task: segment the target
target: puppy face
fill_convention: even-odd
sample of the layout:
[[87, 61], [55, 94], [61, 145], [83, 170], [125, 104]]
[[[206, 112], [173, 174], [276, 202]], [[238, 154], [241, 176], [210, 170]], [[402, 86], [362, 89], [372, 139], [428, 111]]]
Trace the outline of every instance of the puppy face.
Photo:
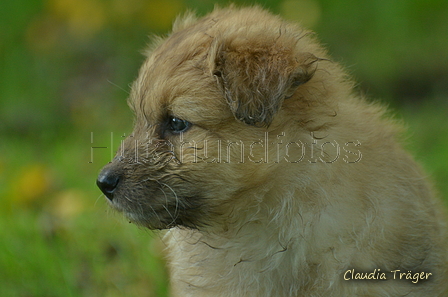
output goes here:
[[[328, 72], [317, 73], [319, 61], [325, 59], [325, 53], [311, 41], [308, 33], [258, 9], [226, 10], [216, 11], [199, 21], [188, 15], [175, 23], [173, 31], [166, 39], [157, 41], [140, 71], [139, 76], [133, 85], [129, 101], [137, 119], [132, 136], [127, 138], [114, 160], [103, 169], [96, 182], [113, 207], [121, 211], [133, 222], [154, 229], [162, 229], [180, 225], [192, 228], [223, 224], [237, 212], [260, 203], [253, 193], [267, 183], [289, 175], [281, 167], [284, 162], [274, 158], [279, 152], [269, 148], [267, 144], [278, 142], [278, 134], [296, 138], [310, 130], [310, 125], [319, 126], [319, 122], [311, 117], [310, 109], [318, 110], [321, 76]], [[325, 91], [331, 89], [330, 83]]]

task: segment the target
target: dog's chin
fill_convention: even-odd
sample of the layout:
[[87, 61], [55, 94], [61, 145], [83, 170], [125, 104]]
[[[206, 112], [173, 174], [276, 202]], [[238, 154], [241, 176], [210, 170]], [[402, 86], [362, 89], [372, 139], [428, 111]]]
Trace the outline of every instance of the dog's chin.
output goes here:
[[162, 206], [158, 208], [154, 206], [132, 205], [128, 203], [122, 204], [115, 199], [114, 201], [108, 201], [111, 208], [121, 213], [132, 223], [139, 226], [153, 230], [160, 230], [169, 229], [175, 227], [183, 227], [191, 229], [197, 229], [201, 226], [198, 215], [187, 215], [184, 213], [179, 212], [179, 209], [175, 207]]
[[179, 225], [174, 222], [164, 222], [154, 216], [145, 216], [131, 212], [123, 212], [124, 216], [132, 223], [138, 226], [152, 230], [160, 230], [169, 229], [177, 226]]
[[134, 224], [140, 227], [146, 228], [152, 230], [160, 230], [169, 229], [180, 225], [173, 219], [165, 220], [161, 218], [155, 213], [145, 213], [135, 212], [127, 210], [123, 210], [116, 208], [118, 207], [113, 207], [114, 209], [119, 211], [129, 222]]

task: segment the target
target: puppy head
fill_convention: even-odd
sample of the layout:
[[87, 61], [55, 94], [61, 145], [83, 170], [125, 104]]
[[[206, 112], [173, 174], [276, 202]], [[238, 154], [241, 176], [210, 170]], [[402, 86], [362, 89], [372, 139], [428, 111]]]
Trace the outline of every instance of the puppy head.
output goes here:
[[172, 33], [165, 39], [160, 39], [141, 68], [139, 76], [133, 85], [129, 101], [136, 116], [136, 122], [133, 134], [125, 140], [123, 147], [112, 162], [103, 169], [96, 182], [113, 207], [123, 212], [133, 222], [154, 229], [162, 229], [180, 225], [194, 228], [223, 223], [238, 209], [250, 207], [260, 202], [260, 195], [255, 195], [256, 189], [274, 179], [273, 172], [279, 164], [267, 163], [265, 132], [281, 133], [285, 128], [296, 132], [298, 119], [290, 118], [297, 108], [307, 109], [306, 97], [312, 96], [313, 82], [320, 58], [325, 54], [310, 38], [306, 32], [258, 8], [217, 10], [198, 21], [190, 15], [176, 22]]

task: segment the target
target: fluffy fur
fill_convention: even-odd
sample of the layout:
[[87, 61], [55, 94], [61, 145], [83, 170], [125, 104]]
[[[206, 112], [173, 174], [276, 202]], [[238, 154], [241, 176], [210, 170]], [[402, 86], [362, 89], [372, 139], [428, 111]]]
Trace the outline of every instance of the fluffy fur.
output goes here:
[[[129, 102], [136, 115], [135, 129], [113, 162], [105, 167], [97, 180], [113, 207], [121, 211], [133, 222], [152, 229], [169, 229], [164, 237], [167, 247], [173, 296], [215, 297], [378, 296], [446, 296], [446, 232], [439, 201], [434, 198], [420, 168], [402, 148], [397, 139], [401, 127], [384, 117], [384, 108], [365, 101], [353, 92], [353, 85], [339, 65], [332, 61], [310, 32], [258, 8], [217, 9], [200, 20], [190, 14], [176, 20], [171, 35], [155, 41], [132, 89]], [[423, 272], [432, 274], [416, 283], [405, 279], [393, 279], [393, 270], [413, 274]], [[358, 272], [372, 273], [386, 272], [387, 280], [353, 280]]]

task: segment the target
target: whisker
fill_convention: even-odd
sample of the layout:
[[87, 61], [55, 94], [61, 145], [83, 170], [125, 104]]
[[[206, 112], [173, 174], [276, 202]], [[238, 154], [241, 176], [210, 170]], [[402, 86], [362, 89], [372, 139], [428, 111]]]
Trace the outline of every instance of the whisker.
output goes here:
[[106, 81], [119, 89], [123, 91], [129, 95], [131, 93], [118, 85], [109, 80]]

